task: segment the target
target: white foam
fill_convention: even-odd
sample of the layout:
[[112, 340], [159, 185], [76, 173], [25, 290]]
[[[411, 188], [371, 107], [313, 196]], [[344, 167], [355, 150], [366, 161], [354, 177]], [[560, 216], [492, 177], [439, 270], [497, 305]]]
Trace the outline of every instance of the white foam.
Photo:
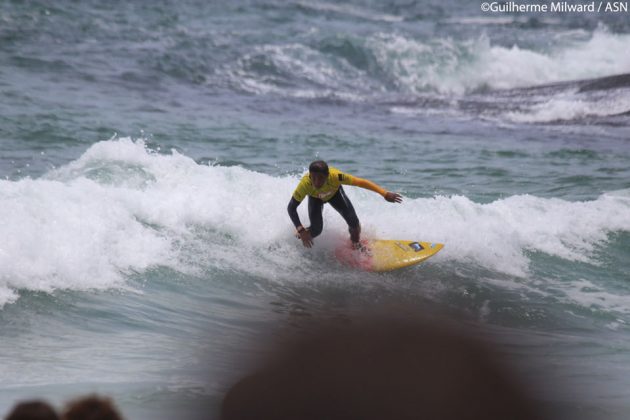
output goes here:
[[558, 42], [547, 50], [534, 50], [515, 45], [508, 47], [495, 45], [485, 36], [466, 41], [459, 41], [448, 38], [427, 40], [419, 40], [393, 33], [382, 33], [369, 38], [367, 42], [384, 72], [404, 91], [415, 93], [431, 90], [446, 94], [462, 94], [482, 88], [502, 89], [533, 86], [548, 83], [600, 77], [628, 72], [630, 68], [630, 35], [610, 33], [601, 26], [589, 38], [558, 36]]
[[[621, 314], [630, 314], [630, 295], [610, 293], [601, 287], [585, 279], [579, 279], [566, 283], [558, 283], [553, 287], [561, 290], [564, 296], [562, 299], [566, 302], [579, 305], [592, 310], [597, 311], [615, 312]], [[625, 320], [617, 319], [617, 322], [608, 325], [608, 327], [615, 326], [612, 329], [618, 328], [620, 324], [624, 324]]]
[[524, 195], [511, 197], [486, 204], [478, 204], [462, 196], [410, 200], [406, 205], [388, 211], [387, 216], [379, 216], [378, 224], [381, 230], [386, 227], [387, 231], [378, 234], [396, 237], [417, 237], [448, 244], [439, 257], [466, 262], [474, 262], [490, 269], [515, 275], [526, 275], [529, 260], [524, 251], [538, 251], [570, 260], [589, 261], [591, 253], [597, 244], [606, 240], [608, 231], [630, 230], [630, 220], [627, 216], [630, 204], [626, 198], [604, 195], [594, 201], [580, 202], [570, 202], [558, 199], [547, 199]]
[[505, 117], [514, 122], [522, 123], [523, 122], [533, 123], [542, 122], [565, 121], [594, 116], [600, 117], [616, 115], [630, 111], [630, 93], [627, 88], [614, 92], [614, 95], [610, 95], [600, 98], [593, 98], [586, 96], [573, 93], [569, 93], [554, 97], [545, 102], [531, 106], [528, 110], [506, 113]]
[[[509, 46], [499, 45], [483, 35], [473, 39], [458, 40], [450, 38], [416, 39], [396, 32], [378, 33], [367, 36], [364, 41], [355, 40], [357, 47], [365, 50], [365, 56], [376, 61], [367, 69], [358, 68], [344, 58], [297, 43], [262, 45], [255, 46], [241, 58], [217, 70], [233, 87], [256, 94], [272, 94], [302, 98], [338, 98], [350, 101], [359, 101], [389, 90], [393, 84], [399, 93], [414, 94], [433, 92], [449, 95], [460, 95], [487, 88], [502, 89], [533, 86], [549, 83], [601, 77], [630, 72], [630, 35], [610, 33], [605, 27], [600, 27], [590, 34], [579, 31], [560, 32], [550, 45], [534, 49], [516, 44]], [[348, 12], [347, 7], [321, 3], [314, 7]]]
[[[242, 271], [270, 280], [317, 279], [336, 269], [323, 263], [338, 237], [347, 235], [347, 228], [342, 218], [327, 206], [325, 210], [325, 230], [312, 251], [303, 250], [296, 239], [285, 208], [300, 175], [276, 177], [236, 167], [204, 166], [176, 152], [160, 154], [147, 150], [143, 142], [120, 139], [95, 144], [79, 159], [41, 179], [0, 182], [0, 305], [17, 299], [16, 290], [99, 289], [125, 286], [129, 275], [157, 266], [165, 266], [182, 271], [204, 268]], [[529, 262], [527, 251], [532, 250], [576, 261], [592, 261], [593, 250], [613, 231], [630, 231], [630, 189], [609, 193], [591, 201], [575, 202], [522, 195], [510, 197], [485, 204], [476, 203], [463, 196], [406, 199], [400, 206], [385, 202], [379, 195], [350, 186], [347, 190], [361, 219], [365, 235], [384, 238], [407, 238], [446, 243], [445, 249], [428, 263], [443, 264], [455, 261], [517, 276], [526, 274]], [[306, 206], [298, 208], [303, 221], [307, 223]]]

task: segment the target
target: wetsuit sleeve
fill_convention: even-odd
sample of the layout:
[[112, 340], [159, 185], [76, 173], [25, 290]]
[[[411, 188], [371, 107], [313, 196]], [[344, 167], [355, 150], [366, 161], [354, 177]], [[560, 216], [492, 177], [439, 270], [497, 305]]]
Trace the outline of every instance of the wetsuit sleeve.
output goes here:
[[287, 209], [290, 217], [293, 223], [296, 228], [300, 226], [301, 224], [297, 210], [297, 208], [300, 204], [300, 201], [296, 200], [293, 196], [290, 201]]
[[352, 184], [350, 185], [356, 186], [370, 190], [378, 193], [383, 196], [387, 195], [385, 194], [388, 192], [376, 184], [368, 180], [356, 177], [352, 177]]

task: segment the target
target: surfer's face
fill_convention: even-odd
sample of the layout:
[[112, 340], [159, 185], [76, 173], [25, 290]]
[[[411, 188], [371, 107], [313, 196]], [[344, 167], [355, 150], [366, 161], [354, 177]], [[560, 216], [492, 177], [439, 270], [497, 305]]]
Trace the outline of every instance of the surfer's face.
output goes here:
[[318, 189], [322, 187], [324, 184], [327, 178], [327, 174], [317, 173], [310, 173], [309, 175], [314, 187]]

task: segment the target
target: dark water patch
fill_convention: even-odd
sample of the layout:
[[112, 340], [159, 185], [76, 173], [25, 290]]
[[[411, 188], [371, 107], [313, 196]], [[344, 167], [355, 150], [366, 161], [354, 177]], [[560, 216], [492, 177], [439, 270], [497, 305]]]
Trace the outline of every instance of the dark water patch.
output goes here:
[[565, 148], [559, 150], [553, 151], [546, 154], [545, 157], [564, 159], [577, 159], [586, 161], [597, 160], [601, 160], [599, 153], [593, 150], [589, 149], [573, 149]]
[[374, 62], [369, 50], [366, 50], [357, 40], [348, 37], [336, 36], [337, 37], [326, 38], [319, 43], [318, 48], [324, 53], [334, 55], [344, 59], [358, 69], [368, 70], [372, 67]]
[[141, 105], [135, 109], [136, 111], [145, 113], [166, 113], [168, 112], [165, 108], [160, 108], [154, 105]]
[[467, 168], [465, 172], [469, 175], [472, 174], [480, 176], [495, 178], [506, 178], [510, 176], [511, 172], [506, 169], [493, 167], [479, 166], [480, 167]]
[[626, 88], [630, 87], [630, 74], [624, 74], [620, 75], [612, 76], [592, 80], [579, 83], [580, 87], [578, 92], [585, 92], [607, 90], [615, 89]]
[[167, 75], [183, 81], [197, 85], [202, 85], [207, 81], [207, 77], [212, 71], [212, 63], [203, 55], [185, 48], [181, 50], [176, 49], [160, 56], [154, 66], [156, 70]]
[[14, 56], [9, 60], [18, 67], [27, 70], [34, 70], [44, 72], [75, 71], [74, 70], [73, 66], [63, 60], [59, 59], [49, 60], [32, 57], [20, 56]]
[[495, 155], [501, 158], [514, 159], [516, 159], [528, 158], [532, 156], [526, 152], [520, 151], [504, 150], [502, 151], [497, 151]]
[[599, 172], [611, 175], [615, 175], [620, 174], [626, 172], [630, 172], [630, 167], [622, 167], [616, 166], [618, 167], [603, 167], [596, 169], [596, 172]]
[[141, 86], [145, 88], [150, 87], [151, 90], [155, 90], [160, 82], [160, 77], [156, 74], [152, 74], [149, 72], [129, 71], [125, 71], [116, 77], [120, 81], [125, 82], [126, 85], [137, 85]]
[[557, 183], [563, 186], [560, 188], [566, 188], [566, 184], [578, 185], [578, 186], [591, 184], [599, 180], [606, 180], [611, 178], [596, 177], [585, 175], [574, 175], [570, 176], [566, 176], [557, 178]]
[[630, 112], [608, 116], [593, 118], [586, 118], [578, 122], [581, 124], [599, 126], [622, 127], [626, 127], [630, 126], [630, 118], [627, 117], [630, 116]]
[[552, 94], [556, 94], [562, 91], [568, 91], [577, 88], [579, 93], [583, 93], [595, 91], [618, 89], [626, 88], [630, 86], [630, 74], [620, 74], [622, 75], [609, 76], [598, 78], [571, 80], [548, 83], [540, 84], [533, 86], [496, 90], [496, 92], [505, 95], [520, 95], [524, 96], [543, 95], [547, 96]]

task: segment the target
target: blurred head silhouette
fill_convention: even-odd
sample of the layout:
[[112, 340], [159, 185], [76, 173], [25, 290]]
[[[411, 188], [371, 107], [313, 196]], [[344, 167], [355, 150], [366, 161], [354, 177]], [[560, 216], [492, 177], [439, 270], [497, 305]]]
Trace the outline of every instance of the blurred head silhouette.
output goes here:
[[59, 418], [52, 406], [45, 402], [41, 401], [26, 401], [17, 404], [11, 412], [7, 415], [6, 420], [59, 420]]
[[80, 398], [67, 404], [61, 420], [122, 420], [122, 417], [110, 399], [101, 397], [94, 395]]
[[449, 330], [414, 321], [368, 320], [362, 323], [349, 326], [321, 325], [312, 332], [273, 346], [273, 356], [252, 374], [242, 379], [229, 390], [224, 399], [221, 414], [223, 420], [265, 419], [274, 420], [396, 419], [485, 420], [529, 420], [541, 418], [511, 375], [494, 362], [492, 352], [484, 345], [470, 338]]

